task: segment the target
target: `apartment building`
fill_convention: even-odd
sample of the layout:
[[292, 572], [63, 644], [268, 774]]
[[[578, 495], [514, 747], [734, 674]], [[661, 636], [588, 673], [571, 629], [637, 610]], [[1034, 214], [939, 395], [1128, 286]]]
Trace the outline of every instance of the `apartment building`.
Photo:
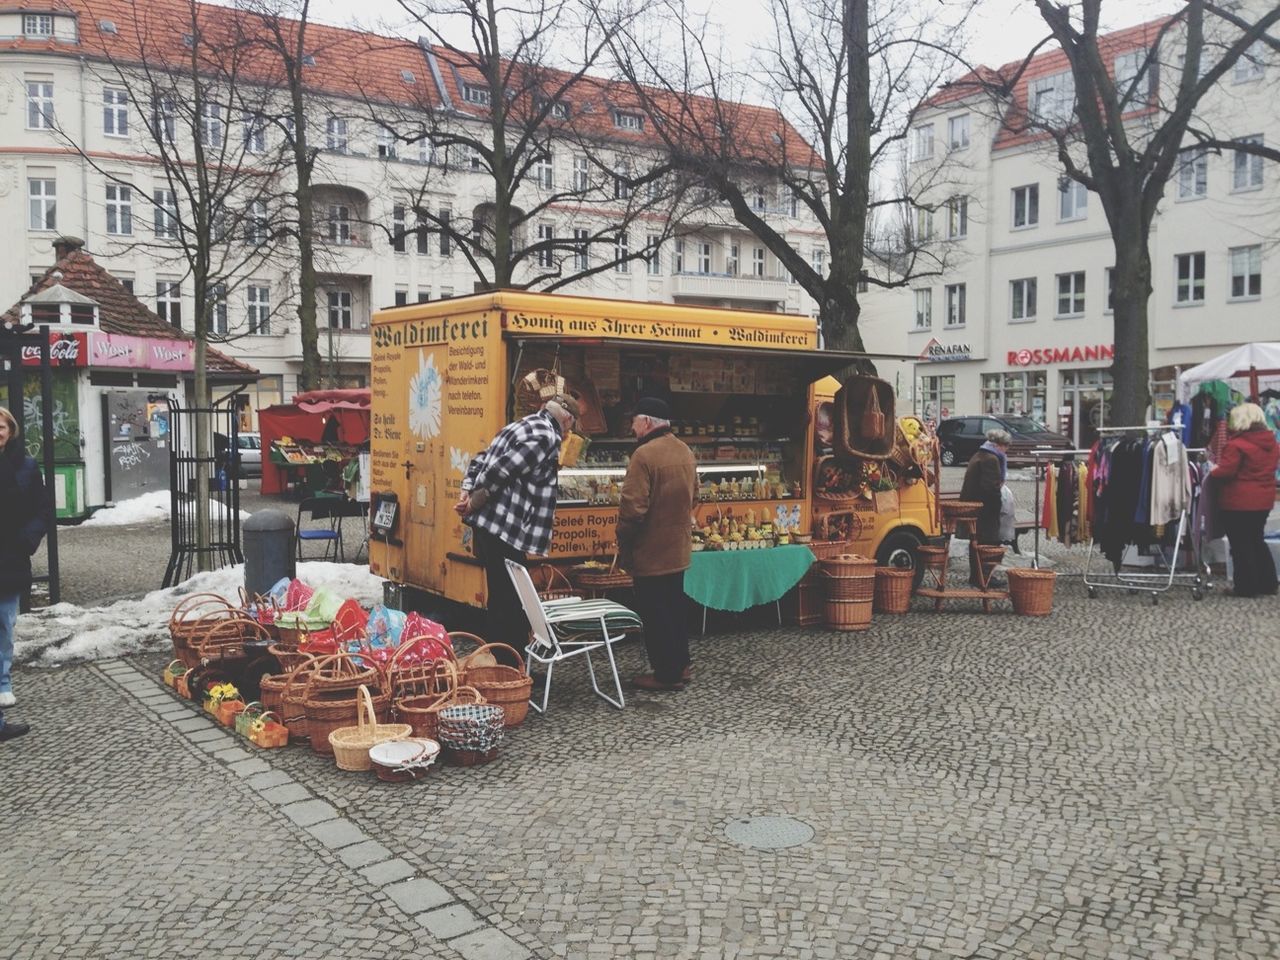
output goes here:
[[[138, 37], [145, 35], [177, 67], [192, 44], [186, 0], [59, 0], [48, 3], [0, 3], [0, 216], [22, 235], [0, 263], [0, 302], [15, 302], [54, 260], [53, 241], [61, 235], [80, 236], [95, 259], [162, 317], [189, 330], [195, 306], [184, 260], [173, 245], [178, 197], [157, 194], [162, 182], [148, 137], [173, 121], [173, 104], [136, 102], [118, 76], [136, 58]], [[357, 386], [368, 382], [370, 313], [379, 307], [473, 292], [477, 276], [446, 233], [416, 228], [421, 215], [475, 217], [490, 199], [492, 185], [475, 157], [435, 149], [428, 137], [410, 141], [392, 131], [436, 110], [464, 129], [485, 130], [488, 95], [449, 52], [418, 43], [310, 24], [306, 88], [316, 111], [307, 133], [319, 152], [312, 183], [320, 284], [317, 306], [325, 377], [334, 385]], [[682, 302], [813, 314], [815, 306], [759, 241], [733, 222], [727, 208], [706, 204], [674, 225], [651, 215], [636, 218], [615, 241], [617, 255], [644, 248], [647, 256], [606, 269], [566, 288], [564, 292], [659, 302]], [[252, 402], [256, 409], [293, 396], [302, 360], [295, 312], [296, 262], [246, 260], [244, 270], [213, 306], [212, 322], [221, 350], [263, 371]], [[656, 150], [657, 139], [608, 83], [588, 78], [574, 94], [573, 114], [591, 118], [593, 142], [622, 169]], [[595, 199], [552, 204], [519, 241], [583, 236], [619, 215], [629, 196], [606, 182]], [[241, 156], [263, 155], [279, 146], [282, 124], [257, 122], [215, 103], [198, 122], [198, 136], [215, 145], [243, 137]], [[780, 231], [820, 263], [827, 255], [818, 225], [774, 184], [760, 183], [754, 201]], [[544, 156], [529, 189], [548, 193], [594, 173], [581, 151], [582, 137], [566, 123], [567, 136]], [[224, 7], [200, 5], [202, 24], [215, 24], [232, 14]], [[566, 273], [603, 254], [585, 249], [566, 256]], [[248, 66], [240, 82], [271, 85], [271, 74]], [[798, 141], [796, 133], [770, 110], [766, 126]]]
[[[1032, 415], [1088, 445], [1107, 420], [1114, 342], [1109, 279], [1115, 251], [1099, 199], [1065, 176], [1048, 138], [1016, 132], [974, 87], [957, 84], [939, 91], [916, 119], [909, 143], [909, 169], [930, 186], [921, 199], [920, 227], [955, 248], [943, 275], [913, 283], [908, 296], [868, 294], [866, 308], [875, 315], [894, 313], [893, 336], [873, 346], [919, 356], [911, 405], [932, 417], [983, 412]], [[1177, 368], [1186, 368], [1242, 343], [1280, 337], [1280, 167], [1242, 152], [1187, 150], [1168, 187], [1152, 231], [1153, 293], [1150, 302], [1150, 358], [1153, 395], [1159, 404], [1170, 401]], [[1267, 144], [1280, 143], [1280, 59], [1259, 46], [1219, 83], [1198, 110], [1221, 139], [1259, 138]], [[1151, 72], [1142, 78], [1154, 90], [1181, 66], [1178, 31], [1161, 32], [1163, 20], [1116, 32], [1105, 39], [1115, 77], [1132, 79], [1155, 48]], [[1005, 117], [1030, 109], [1070, 118], [1076, 99], [1066, 57], [1056, 49], [1035, 57], [1007, 103]]]

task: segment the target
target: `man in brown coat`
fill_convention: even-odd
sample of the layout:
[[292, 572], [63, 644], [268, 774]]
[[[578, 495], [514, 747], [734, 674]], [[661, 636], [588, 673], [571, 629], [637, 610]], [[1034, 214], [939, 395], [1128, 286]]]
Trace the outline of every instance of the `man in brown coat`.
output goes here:
[[[1011, 442], [1010, 434], [1003, 430], [997, 429], [986, 432], [986, 441], [974, 454], [968, 463], [959, 500], [983, 503], [972, 535], [974, 544], [997, 545], [1000, 541], [999, 534], [1001, 503], [1001, 491], [1007, 476], [1007, 452]], [[970, 549], [970, 584], [981, 587], [976, 551]]]
[[633, 677], [633, 685], [642, 690], [680, 691], [689, 678], [689, 656], [683, 578], [691, 562], [691, 526], [697, 495], [696, 462], [688, 446], [671, 433], [669, 405], [659, 398], [643, 398], [636, 403], [632, 425], [637, 441], [623, 482], [617, 533], [621, 565], [633, 575], [637, 608], [644, 625], [644, 639], [652, 673]]

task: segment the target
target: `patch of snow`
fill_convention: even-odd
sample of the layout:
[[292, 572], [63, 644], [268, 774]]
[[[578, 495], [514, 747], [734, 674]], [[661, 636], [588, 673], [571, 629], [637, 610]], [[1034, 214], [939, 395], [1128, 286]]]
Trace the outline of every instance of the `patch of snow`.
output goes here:
[[[169, 520], [171, 499], [169, 490], [160, 490], [147, 493], [132, 499], [118, 502], [114, 505], [97, 511], [81, 525], [82, 527], [99, 526], [116, 526]], [[211, 514], [221, 509], [222, 505], [218, 501], [210, 499], [210, 509]], [[242, 510], [239, 512], [241, 520], [248, 519], [252, 514]]]
[[[58, 666], [72, 663], [113, 658], [144, 651], [166, 649], [170, 643], [168, 623], [175, 607], [183, 598], [200, 593], [217, 594], [238, 607], [244, 579], [243, 564], [196, 575], [174, 587], [153, 591], [139, 598], [121, 600], [100, 607], [84, 608], [66, 602], [19, 616], [15, 630], [15, 662], [31, 666]], [[365, 566], [314, 561], [297, 564], [297, 576], [312, 587], [325, 587], [345, 598], [353, 598], [366, 608], [383, 601], [383, 579], [371, 573]]]

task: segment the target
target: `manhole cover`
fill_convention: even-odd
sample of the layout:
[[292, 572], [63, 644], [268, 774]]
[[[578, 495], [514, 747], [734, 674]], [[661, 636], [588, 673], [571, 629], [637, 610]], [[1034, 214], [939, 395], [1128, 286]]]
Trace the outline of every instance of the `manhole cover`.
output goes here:
[[813, 828], [800, 820], [783, 816], [760, 816], [728, 822], [724, 833], [731, 842], [758, 849], [782, 849], [800, 845], [812, 839], [815, 833]]

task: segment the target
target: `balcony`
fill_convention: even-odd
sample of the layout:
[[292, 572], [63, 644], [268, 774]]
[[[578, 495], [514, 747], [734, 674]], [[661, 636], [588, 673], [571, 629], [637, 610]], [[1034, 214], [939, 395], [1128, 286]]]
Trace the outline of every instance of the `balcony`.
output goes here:
[[710, 273], [686, 273], [672, 275], [672, 296], [677, 297], [691, 297], [762, 302], [786, 303], [789, 284], [785, 279]]

